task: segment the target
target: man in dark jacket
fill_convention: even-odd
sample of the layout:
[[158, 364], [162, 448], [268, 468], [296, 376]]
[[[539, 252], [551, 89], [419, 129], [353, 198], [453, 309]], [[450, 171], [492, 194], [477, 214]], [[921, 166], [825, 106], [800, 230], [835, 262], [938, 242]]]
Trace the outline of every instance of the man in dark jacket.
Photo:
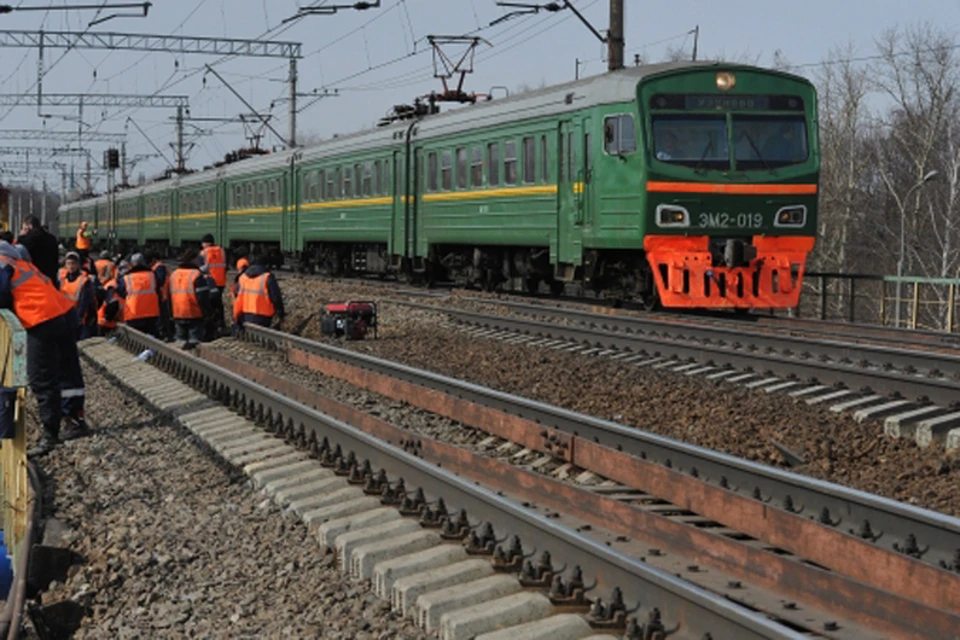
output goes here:
[[35, 216], [29, 216], [23, 222], [18, 243], [26, 247], [30, 254], [36, 268], [54, 283], [56, 280], [59, 263], [59, 244], [55, 236], [44, 230], [39, 219]]
[[234, 304], [234, 323], [240, 327], [247, 323], [263, 326], [270, 326], [274, 318], [278, 318], [281, 323], [285, 316], [282, 294], [275, 277], [267, 268], [268, 260], [267, 256], [261, 255], [256, 260], [238, 279], [236, 286], [236, 298]]

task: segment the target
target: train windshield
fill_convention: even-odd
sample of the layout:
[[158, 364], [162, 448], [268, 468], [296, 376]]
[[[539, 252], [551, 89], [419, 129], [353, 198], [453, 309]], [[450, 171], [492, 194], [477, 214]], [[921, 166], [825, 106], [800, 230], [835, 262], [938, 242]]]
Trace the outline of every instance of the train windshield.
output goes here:
[[777, 167], [804, 162], [809, 156], [805, 122], [803, 116], [764, 116], [740, 114], [734, 114], [732, 119], [734, 147], [737, 167], [743, 169], [751, 169]]
[[717, 169], [728, 169], [730, 162], [730, 154], [728, 145], [727, 120], [724, 115], [672, 115], [655, 115], [653, 119], [654, 155], [660, 161], [694, 167], [701, 167]]

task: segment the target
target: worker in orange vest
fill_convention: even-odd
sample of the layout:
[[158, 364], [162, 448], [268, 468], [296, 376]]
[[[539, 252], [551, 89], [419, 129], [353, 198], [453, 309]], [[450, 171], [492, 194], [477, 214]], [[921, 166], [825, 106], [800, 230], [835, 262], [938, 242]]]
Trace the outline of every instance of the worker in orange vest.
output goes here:
[[225, 328], [224, 317], [224, 311], [222, 301], [223, 292], [226, 286], [226, 279], [227, 263], [226, 254], [223, 248], [215, 244], [215, 240], [213, 234], [206, 234], [201, 238], [200, 266], [205, 268], [207, 274], [213, 281], [218, 291], [220, 300], [219, 304], [213, 299], [212, 309], [218, 330], [222, 332]]
[[204, 318], [210, 314], [208, 280], [202, 273], [197, 263], [199, 254], [193, 249], [187, 249], [182, 255], [178, 268], [170, 276], [170, 295], [172, 310], [172, 315], [176, 330], [176, 340], [184, 342], [184, 348], [187, 349], [204, 340]]
[[279, 318], [281, 323], [285, 316], [282, 294], [276, 279], [267, 267], [268, 261], [266, 256], [261, 255], [255, 261], [254, 265], [250, 267], [238, 278], [236, 299], [234, 303], [234, 322], [237, 327], [242, 327], [247, 323], [263, 326], [270, 326], [274, 318]]
[[97, 322], [101, 336], [106, 336], [111, 334], [116, 328], [119, 322], [123, 322], [123, 300], [116, 292], [118, 282], [114, 279], [102, 283], [100, 302], [97, 315]]
[[60, 270], [58, 279], [59, 289], [73, 304], [78, 313], [79, 321], [77, 340], [83, 340], [96, 335], [97, 319], [97, 308], [95, 279], [80, 268], [80, 256], [75, 252], [66, 253], [65, 268]]
[[119, 280], [116, 292], [124, 301], [124, 321], [127, 326], [134, 329], [157, 337], [160, 314], [161, 288], [154, 273], [150, 268], [143, 254], [135, 253], [130, 257], [131, 270]]
[[[91, 432], [84, 418], [83, 404], [85, 391], [76, 342], [77, 317], [72, 302], [60, 293], [49, 279], [30, 262], [23, 260], [16, 248], [6, 242], [0, 242], [0, 308], [12, 309], [27, 333], [27, 370], [30, 387], [37, 400], [42, 433], [36, 445], [28, 451], [28, 455], [45, 455], [57, 445], [61, 437], [65, 440], [87, 435]], [[60, 433], [61, 420], [65, 414], [69, 421], [67, 429]]]
[[174, 338], [173, 331], [174, 333], [173, 323], [171, 318], [169, 280], [169, 273], [167, 267], [156, 252], [152, 251], [148, 251], [144, 253], [148, 264], [156, 277], [161, 296], [160, 301], [160, 318], [158, 322], [158, 335], [168, 341]]
[[88, 231], [88, 221], [81, 221], [78, 229], [76, 233], [75, 247], [81, 258], [85, 261], [92, 246], [92, 238], [95, 232]]
[[117, 267], [111, 256], [110, 252], [106, 250], [101, 252], [99, 258], [94, 263], [96, 275], [99, 281], [103, 283], [116, 279], [117, 271]]

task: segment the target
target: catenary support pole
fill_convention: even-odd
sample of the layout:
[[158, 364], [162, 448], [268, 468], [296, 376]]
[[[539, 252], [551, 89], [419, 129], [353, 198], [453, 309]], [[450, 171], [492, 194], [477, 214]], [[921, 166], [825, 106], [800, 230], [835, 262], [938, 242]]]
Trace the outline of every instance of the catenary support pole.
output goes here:
[[624, 0], [610, 0], [610, 24], [608, 36], [608, 67], [609, 71], [616, 71], [624, 67], [624, 53], [625, 49], [624, 30]]

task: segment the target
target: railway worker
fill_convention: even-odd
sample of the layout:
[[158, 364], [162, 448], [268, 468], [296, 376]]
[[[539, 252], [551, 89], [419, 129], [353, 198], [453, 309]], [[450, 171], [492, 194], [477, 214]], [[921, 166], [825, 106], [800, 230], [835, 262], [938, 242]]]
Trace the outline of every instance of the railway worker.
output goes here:
[[95, 279], [81, 269], [79, 253], [70, 252], [66, 255], [65, 266], [59, 273], [59, 289], [73, 304], [77, 312], [79, 324], [76, 335], [78, 340], [83, 340], [96, 335], [97, 319], [97, 301]]
[[247, 257], [243, 256], [236, 261], [236, 267], [237, 275], [235, 278], [235, 283], [239, 276], [250, 266], [250, 262]]
[[97, 322], [100, 335], [105, 336], [110, 335], [116, 328], [118, 324], [123, 321], [123, 306], [124, 300], [117, 293], [118, 280], [112, 279], [102, 283], [102, 285], [97, 316]]
[[96, 260], [94, 264], [97, 278], [101, 283], [105, 283], [116, 278], [117, 267], [111, 256], [109, 251], [105, 250], [100, 253], [99, 259]]
[[37, 400], [42, 432], [37, 444], [27, 452], [31, 455], [45, 455], [57, 445], [61, 437], [60, 428], [65, 413], [70, 421], [62, 436], [66, 440], [89, 434], [90, 430], [85, 421], [83, 412], [84, 386], [76, 342], [77, 316], [72, 303], [58, 291], [51, 281], [30, 262], [23, 260], [16, 248], [6, 242], [0, 242], [0, 308], [12, 309], [27, 333], [27, 368], [30, 387]]
[[172, 340], [174, 331], [173, 322], [171, 318], [170, 299], [169, 273], [167, 268], [156, 252], [152, 251], [146, 251], [145, 257], [152, 271], [156, 277], [161, 295], [160, 302], [160, 318], [158, 326], [159, 336], [165, 339]]
[[215, 318], [219, 318], [217, 325], [218, 330], [222, 331], [225, 327], [222, 299], [223, 292], [226, 286], [226, 270], [227, 265], [226, 254], [222, 247], [216, 245], [214, 236], [206, 233], [201, 240], [202, 249], [200, 253], [201, 260], [200, 265], [206, 267], [208, 276], [212, 279], [219, 293], [220, 301], [218, 305], [214, 299], [214, 307], [212, 312]]
[[192, 249], [187, 249], [182, 255], [178, 268], [170, 276], [170, 296], [172, 308], [172, 316], [176, 330], [176, 340], [184, 342], [184, 349], [189, 349], [204, 340], [205, 317], [210, 316], [209, 281], [201, 272], [198, 263], [198, 253]]
[[92, 238], [95, 233], [88, 230], [88, 221], [81, 221], [76, 233], [75, 248], [80, 255], [85, 260], [89, 254], [89, 252], [92, 248]]
[[285, 317], [285, 313], [281, 291], [274, 275], [268, 269], [268, 256], [261, 255], [256, 258], [255, 263], [239, 276], [237, 286], [237, 295], [234, 305], [234, 321], [237, 327], [242, 327], [247, 323], [269, 327], [275, 317], [279, 319], [281, 324]]
[[28, 216], [23, 222], [18, 243], [29, 250], [33, 262], [39, 271], [52, 281], [56, 279], [59, 263], [59, 243], [56, 237], [44, 229], [39, 218], [35, 216]]
[[136, 253], [131, 256], [130, 269], [119, 281], [116, 292], [123, 300], [125, 325], [158, 338], [158, 326], [160, 315], [161, 288], [154, 273], [150, 268], [144, 255], [140, 253]]

